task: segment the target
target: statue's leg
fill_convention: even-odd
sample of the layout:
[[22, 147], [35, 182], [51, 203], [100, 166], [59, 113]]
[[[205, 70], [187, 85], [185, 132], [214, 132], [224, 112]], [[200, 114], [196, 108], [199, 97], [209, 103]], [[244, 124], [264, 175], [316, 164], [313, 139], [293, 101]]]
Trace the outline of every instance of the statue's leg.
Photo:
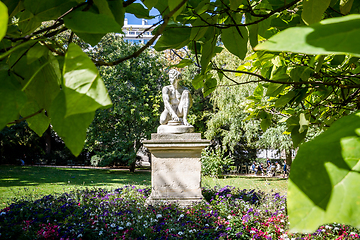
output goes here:
[[160, 124], [162, 125], [166, 125], [170, 119], [170, 115], [168, 111], [165, 109], [162, 113], [160, 117]]
[[183, 119], [183, 121], [184, 125], [189, 126], [191, 126], [190, 125], [187, 120], [187, 117], [189, 109], [191, 105], [191, 95], [189, 91], [188, 90], [184, 90], [181, 97], [178, 109], [179, 113], [179, 115], [182, 115]]

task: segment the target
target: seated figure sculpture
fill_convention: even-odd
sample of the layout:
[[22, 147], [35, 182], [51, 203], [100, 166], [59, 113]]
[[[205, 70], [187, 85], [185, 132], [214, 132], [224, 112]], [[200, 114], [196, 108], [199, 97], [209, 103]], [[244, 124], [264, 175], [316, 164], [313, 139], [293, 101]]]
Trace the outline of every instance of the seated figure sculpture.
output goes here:
[[169, 80], [171, 84], [162, 88], [162, 95], [164, 103], [164, 108], [165, 108], [160, 117], [160, 125], [183, 125], [187, 126], [192, 127], [187, 121], [187, 117], [189, 109], [192, 105], [192, 100], [191, 95], [189, 91], [186, 87], [180, 86], [179, 82], [182, 80], [180, 72], [172, 68], [169, 72]]

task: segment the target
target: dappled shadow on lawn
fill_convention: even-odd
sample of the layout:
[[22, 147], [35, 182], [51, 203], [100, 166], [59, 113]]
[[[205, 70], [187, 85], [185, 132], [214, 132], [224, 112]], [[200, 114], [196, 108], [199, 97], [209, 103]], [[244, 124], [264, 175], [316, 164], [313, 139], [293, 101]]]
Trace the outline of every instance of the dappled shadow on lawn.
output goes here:
[[125, 171], [106, 169], [91, 169], [50, 167], [12, 166], [0, 166], [0, 187], [15, 187], [38, 186], [51, 184], [58, 185], [89, 186], [100, 186], [129, 185], [134, 184], [151, 185], [151, 172], [138, 172], [132, 173]]
[[237, 175], [226, 175], [221, 178], [225, 179], [238, 178], [251, 180], [256, 181], [286, 181], [287, 179], [288, 178], [276, 177], [271, 177], [255, 176]]

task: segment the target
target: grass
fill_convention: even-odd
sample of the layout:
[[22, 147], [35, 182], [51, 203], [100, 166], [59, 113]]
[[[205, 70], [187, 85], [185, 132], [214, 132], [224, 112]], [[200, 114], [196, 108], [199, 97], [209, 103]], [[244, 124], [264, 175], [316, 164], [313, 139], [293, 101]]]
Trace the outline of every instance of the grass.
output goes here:
[[[88, 187], [117, 188], [126, 185], [136, 185], [142, 188], [147, 186], [151, 186], [151, 172], [138, 172], [132, 173], [122, 170], [75, 168], [48, 167], [26, 166], [8, 166], [0, 165], [0, 208], [5, 207], [11, 199], [15, 196], [27, 195], [31, 194], [36, 196], [40, 196], [55, 193], [63, 193], [75, 188]], [[240, 176], [227, 176], [218, 179], [207, 177], [203, 177], [202, 182], [202, 186], [211, 187], [217, 186], [222, 187], [228, 185], [244, 189], [259, 189], [266, 192], [274, 191], [282, 194], [286, 194], [287, 188], [287, 180], [280, 178], [271, 178]]]
[[231, 175], [229, 176], [224, 176], [224, 178], [218, 178], [202, 177], [202, 186], [210, 187], [214, 186], [218, 186], [223, 187], [227, 185], [236, 187], [242, 189], [258, 189], [267, 193], [272, 192], [277, 192], [284, 196], [287, 192], [287, 178], [279, 178], [257, 177], [241, 175]]

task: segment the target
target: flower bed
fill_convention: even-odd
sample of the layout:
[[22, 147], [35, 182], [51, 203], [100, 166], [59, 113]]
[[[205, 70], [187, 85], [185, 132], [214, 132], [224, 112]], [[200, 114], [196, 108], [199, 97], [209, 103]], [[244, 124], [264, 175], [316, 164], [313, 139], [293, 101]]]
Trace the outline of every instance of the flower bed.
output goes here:
[[223, 188], [203, 189], [203, 194], [207, 202], [186, 208], [181, 208], [175, 204], [169, 205], [145, 206], [145, 199], [150, 195], [150, 189], [138, 189], [134, 185], [110, 191], [99, 188], [78, 190], [60, 195], [49, 195], [34, 201], [23, 199], [17, 200], [8, 207], [0, 211], [0, 239], [156, 239], [355, 239], [359, 238], [360, 231], [352, 227], [336, 224], [322, 226], [313, 234], [287, 234], [288, 228], [288, 220], [286, 212], [285, 197], [278, 194], [267, 194], [259, 192], [236, 189], [228, 186]]

